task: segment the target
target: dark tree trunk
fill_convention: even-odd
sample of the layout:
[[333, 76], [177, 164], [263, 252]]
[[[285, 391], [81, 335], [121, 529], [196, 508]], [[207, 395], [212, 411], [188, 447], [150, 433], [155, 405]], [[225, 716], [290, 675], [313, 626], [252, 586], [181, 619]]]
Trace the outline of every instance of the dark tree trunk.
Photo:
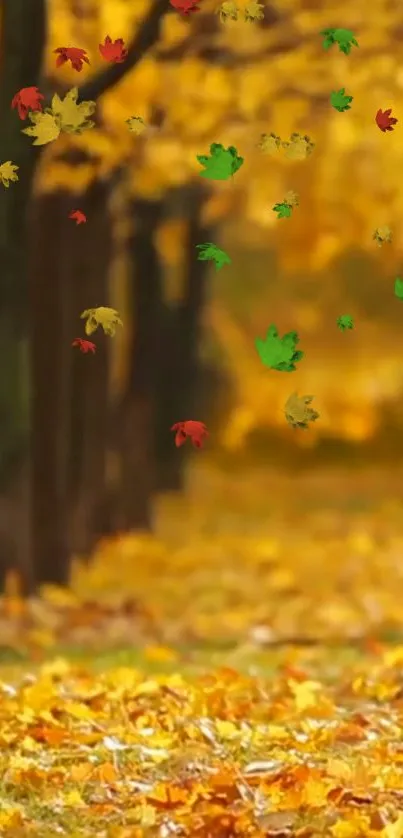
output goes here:
[[0, 260], [1, 268], [0, 291], [0, 440], [0, 585], [3, 585], [5, 571], [12, 566], [20, 571], [24, 587], [28, 590], [34, 585], [29, 559], [28, 437], [29, 433], [28, 400], [28, 350], [27, 341], [28, 301], [26, 277], [26, 239], [27, 209], [38, 150], [32, 147], [32, 139], [20, 133], [24, 126], [15, 110], [10, 109], [12, 98], [22, 87], [38, 85], [46, 33], [45, 0], [14, 0], [2, 4], [0, 34], [0, 163], [10, 161], [18, 167], [18, 182], [11, 183], [8, 189], [0, 185]]
[[[98, 539], [107, 529], [107, 521], [103, 520], [103, 501], [105, 493], [106, 463], [108, 440], [108, 393], [111, 338], [106, 336], [100, 326], [90, 338], [96, 345], [96, 354], [83, 355], [77, 348], [72, 349], [73, 367], [71, 409], [72, 430], [69, 463], [69, 481], [72, 515], [72, 543], [74, 551], [87, 556]], [[73, 295], [72, 307], [73, 313], [70, 341], [77, 337], [85, 337], [85, 321], [79, 318], [85, 309], [109, 305], [108, 275], [112, 251], [111, 224], [108, 209], [110, 186], [108, 182], [97, 182], [69, 208], [79, 208], [87, 215], [87, 223], [78, 227], [71, 221], [67, 222], [70, 226], [65, 253], [59, 256], [68, 266], [66, 279]]]
[[132, 205], [136, 228], [129, 244], [131, 259], [132, 280], [131, 284], [133, 321], [128, 379], [121, 406], [117, 426], [117, 436], [119, 452], [120, 478], [119, 489], [115, 505], [115, 524], [117, 530], [150, 529], [152, 525], [152, 498], [154, 487], [154, 438], [156, 367], [159, 354], [162, 295], [162, 272], [154, 240], [162, 215], [162, 203], [138, 200]]
[[184, 255], [185, 267], [185, 287], [183, 300], [175, 306], [166, 307], [163, 317], [163, 340], [160, 344], [159, 370], [157, 391], [156, 432], [157, 491], [181, 490], [183, 486], [185, 461], [189, 451], [188, 446], [175, 447], [170, 429], [175, 422], [191, 419], [204, 419], [193, 415], [195, 399], [200, 373], [198, 355], [201, 332], [201, 318], [207, 290], [208, 264], [197, 260], [196, 244], [212, 241], [213, 233], [209, 226], [202, 224], [201, 214], [206, 195], [204, 188], [196, 184], [183, 191], [183, 211], [188, 219], [187, 247]]
[[64, 249], [65, 217], [67, 209], [66, 195], [58, 193], [38, 198], [32, 215], [30, 277], [31, 331], [31, 448], [32, 457], [31, 480], [31, 512], [32, 552], [36, 583], [64, 584], [68, 581], [70, 552], [69, 535], [68, 473], [67, 466], [70, 434], [71, 368], [72, 351], [69, 324], [71, 319], [70, 298], [62, 256]]

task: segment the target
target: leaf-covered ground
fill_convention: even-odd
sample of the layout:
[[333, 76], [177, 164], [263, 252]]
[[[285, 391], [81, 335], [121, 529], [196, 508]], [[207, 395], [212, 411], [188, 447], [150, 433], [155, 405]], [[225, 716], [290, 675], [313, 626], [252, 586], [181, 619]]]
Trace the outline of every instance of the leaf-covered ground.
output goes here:
[[102, 546], [90, 567], [76, 565], [71, 592], [52, 590], [24, 605], [11, 585], [1, 604], [0, 731], [0, 834], [7, 836], [97, 836], [101, 838], [194, 838], [306, 838], [310, 836], [403, 838], [403, 641], [401, 612], [403, 564], [402, 508], [399, 498], [400, 475], [368, 475], [309, 479], [254, 475], [253, 482], [235, 476], [229, 481], [199, 471], [178, 518], [177, 502], [164, 502], [160, 510], [159, 540], [126, 538]]

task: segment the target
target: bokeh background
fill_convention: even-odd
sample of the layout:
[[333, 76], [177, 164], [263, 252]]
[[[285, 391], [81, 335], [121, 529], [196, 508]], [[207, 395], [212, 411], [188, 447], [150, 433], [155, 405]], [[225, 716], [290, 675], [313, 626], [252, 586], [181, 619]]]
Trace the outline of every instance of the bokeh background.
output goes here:
[[[0, 563], [6, 586], [18, 591], [72, 580], [76, 591], [116, 592], [120, 586], [142, 598], [152, 587], [152, 613], [180, 614], [193, 634], [213, 633], [214, 613], [224, 636], [257, 622], [286, 635], [310, 626], [308, 632], [359, 631], [364, 621], [393, 624], [400, 619], [402, 400], [403, 303], [394, 296], [394, 280], [403, 270], [402, 108], [403, 72], [400, 59], [403, 10], [399, 0], [357, 0], [349, 4], [313, 0], [266, 0], [262, 22], [219, 22], [217, 0], [200, 0], [200, 11], [185, 18], [163, 0], [17, 0], [3, 5], [1, 25], [0, 158], [19, 165], [19, 182], [0, 192], [1, 301], [0, 318]], [[36, 84], [49, 100], [78, 84], [81, 99], [97, 101], [96, 127], [79, 135], [64, 135], [43, 149], [34, 149], [10, 103], [19, 88]], [[281, 333], [296, 329], [305, 357], [291, 375], [266, 370], [259, 360], [253, 343], [273, 321]], [[70, 343], [84, 333], [81, 311], [101, 305], [118, 308], [125, 325], [113, 339], [96, 332], [97, 355], [83, 356]], [[233, 180], [220, 183], [201, 179], [196, 158], [214, 142], [235, 146], [246, 161]], [[261, 134], [273, 132], [285, 140], [296, 130], [315, 142], [313, 154], [301, 162], [262, 154], [258, 147]], [[292, 430], [284, 420], [283, 405], [292, 391], [313, 394], [321, 418], [305, 432]], [[211, 436], [202, 451], [175, 448], [171, 424], [189, 418], [205, 421]], [[360, 44], [346, 57], [336, 47], [323, 51], [321, 29], [341, 26], [353, 30]], [[229, 253], [233, 264], [220, 270], [196, 260], [196, 244], [212, 240]], [[67, 65], [56, 70], [54, 49], [74, 45], [86, 49], [91, 63], [78, 74]], [[124, 65], [106, 65], [97, 48], [107, 35], [125, 39], [130, 55]], [[278, 221], [271, 208], [292, 188], [301, 200], [291, 219]], [[330, 106], [330, 92], [344, 87], [354, 98], [351, 110], [341, 115]], [[381, 133], [374, 122], [377, 109], [391, 108], [399, 122], [392, 133]], [[384, 224], [392, 229], [393, 241], [378, 248], [372, 233]], [[345, 312], [355, 317], [355, 331], [340, 333], [335, 319]], [[132, 135], [124, 121], [139, 115], [148, 127], [140, 137]], [[87, 214], [87, 223], [78, 227], [67, 216], [77, 207]], [[312, 586], [322, 577], [316, 611], [312, 612]], [[284, 618], [282, 596], [294, 602]]]

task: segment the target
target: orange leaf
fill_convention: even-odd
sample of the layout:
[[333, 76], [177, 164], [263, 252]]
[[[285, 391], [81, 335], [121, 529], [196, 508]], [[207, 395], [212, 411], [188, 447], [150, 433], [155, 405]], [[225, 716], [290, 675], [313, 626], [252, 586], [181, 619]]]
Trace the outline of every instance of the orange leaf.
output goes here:
[[172, 785], [169, 786], [164, 783], [160, 783], [155, 788], [153, 792], [146, 797], [147, 801], [152, 804], [155, 808], [164, 809], [171, 809], [186, 802], [188, 798], [188, 794], [186, 790], [181, 787]]

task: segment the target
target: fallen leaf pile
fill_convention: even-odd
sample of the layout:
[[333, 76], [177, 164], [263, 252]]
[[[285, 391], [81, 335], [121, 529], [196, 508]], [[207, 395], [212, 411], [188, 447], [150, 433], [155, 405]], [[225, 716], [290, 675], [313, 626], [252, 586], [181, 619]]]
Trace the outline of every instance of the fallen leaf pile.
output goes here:
[[[102, 838], [155, 838], [165, 835], [229, 838], [312, 838], [403, 838], [402, 664], [402, 642], [401, 503], [386, 495], [385, 484], [398, 493], [401, 476], [370, 474], [360, 479], [304, 482], [254, 475], [253, 481], [208, 477], [202, 469], [195, 472], [187, 506], [176, 519], [171, 504], [160, 510], [160, 539], [127, 537], [104, 543], [90, 564], [76, 562], [71, 591], [46, 587], [37, 598], [22, 601], [9, 581], [8, 594], [0, 600], [0, 774], [2, 778], [0, 833], [8, 838], [98, 835]], [[74, 665], [60, 649], [81, 649], [81, 662]]]
[[267, 838], [320, 835], [382, 838], [401, 837], [403, 830], [403, 753], [400, 734], [403, 721], [401, 671], [403, 648], [376, 647], [358, 662], [332, 662], [331, 656], [287, 653], [278, 656], [270, 678], [262, 669], [256, 674], [224, 666], [181, 674], [173, 672], [164, 675], [129, 666], [104, 667], [98, 674], [89, 666], [74, 666], [61, 657], [18, 679], [0, 681], [2, 802], [0, 809], [0, 831], [7, 836], [51, 835], [88, 836], [96, 829], [105, 838], [146, 838], [165, 834], [227, 838], [240, 835]]

